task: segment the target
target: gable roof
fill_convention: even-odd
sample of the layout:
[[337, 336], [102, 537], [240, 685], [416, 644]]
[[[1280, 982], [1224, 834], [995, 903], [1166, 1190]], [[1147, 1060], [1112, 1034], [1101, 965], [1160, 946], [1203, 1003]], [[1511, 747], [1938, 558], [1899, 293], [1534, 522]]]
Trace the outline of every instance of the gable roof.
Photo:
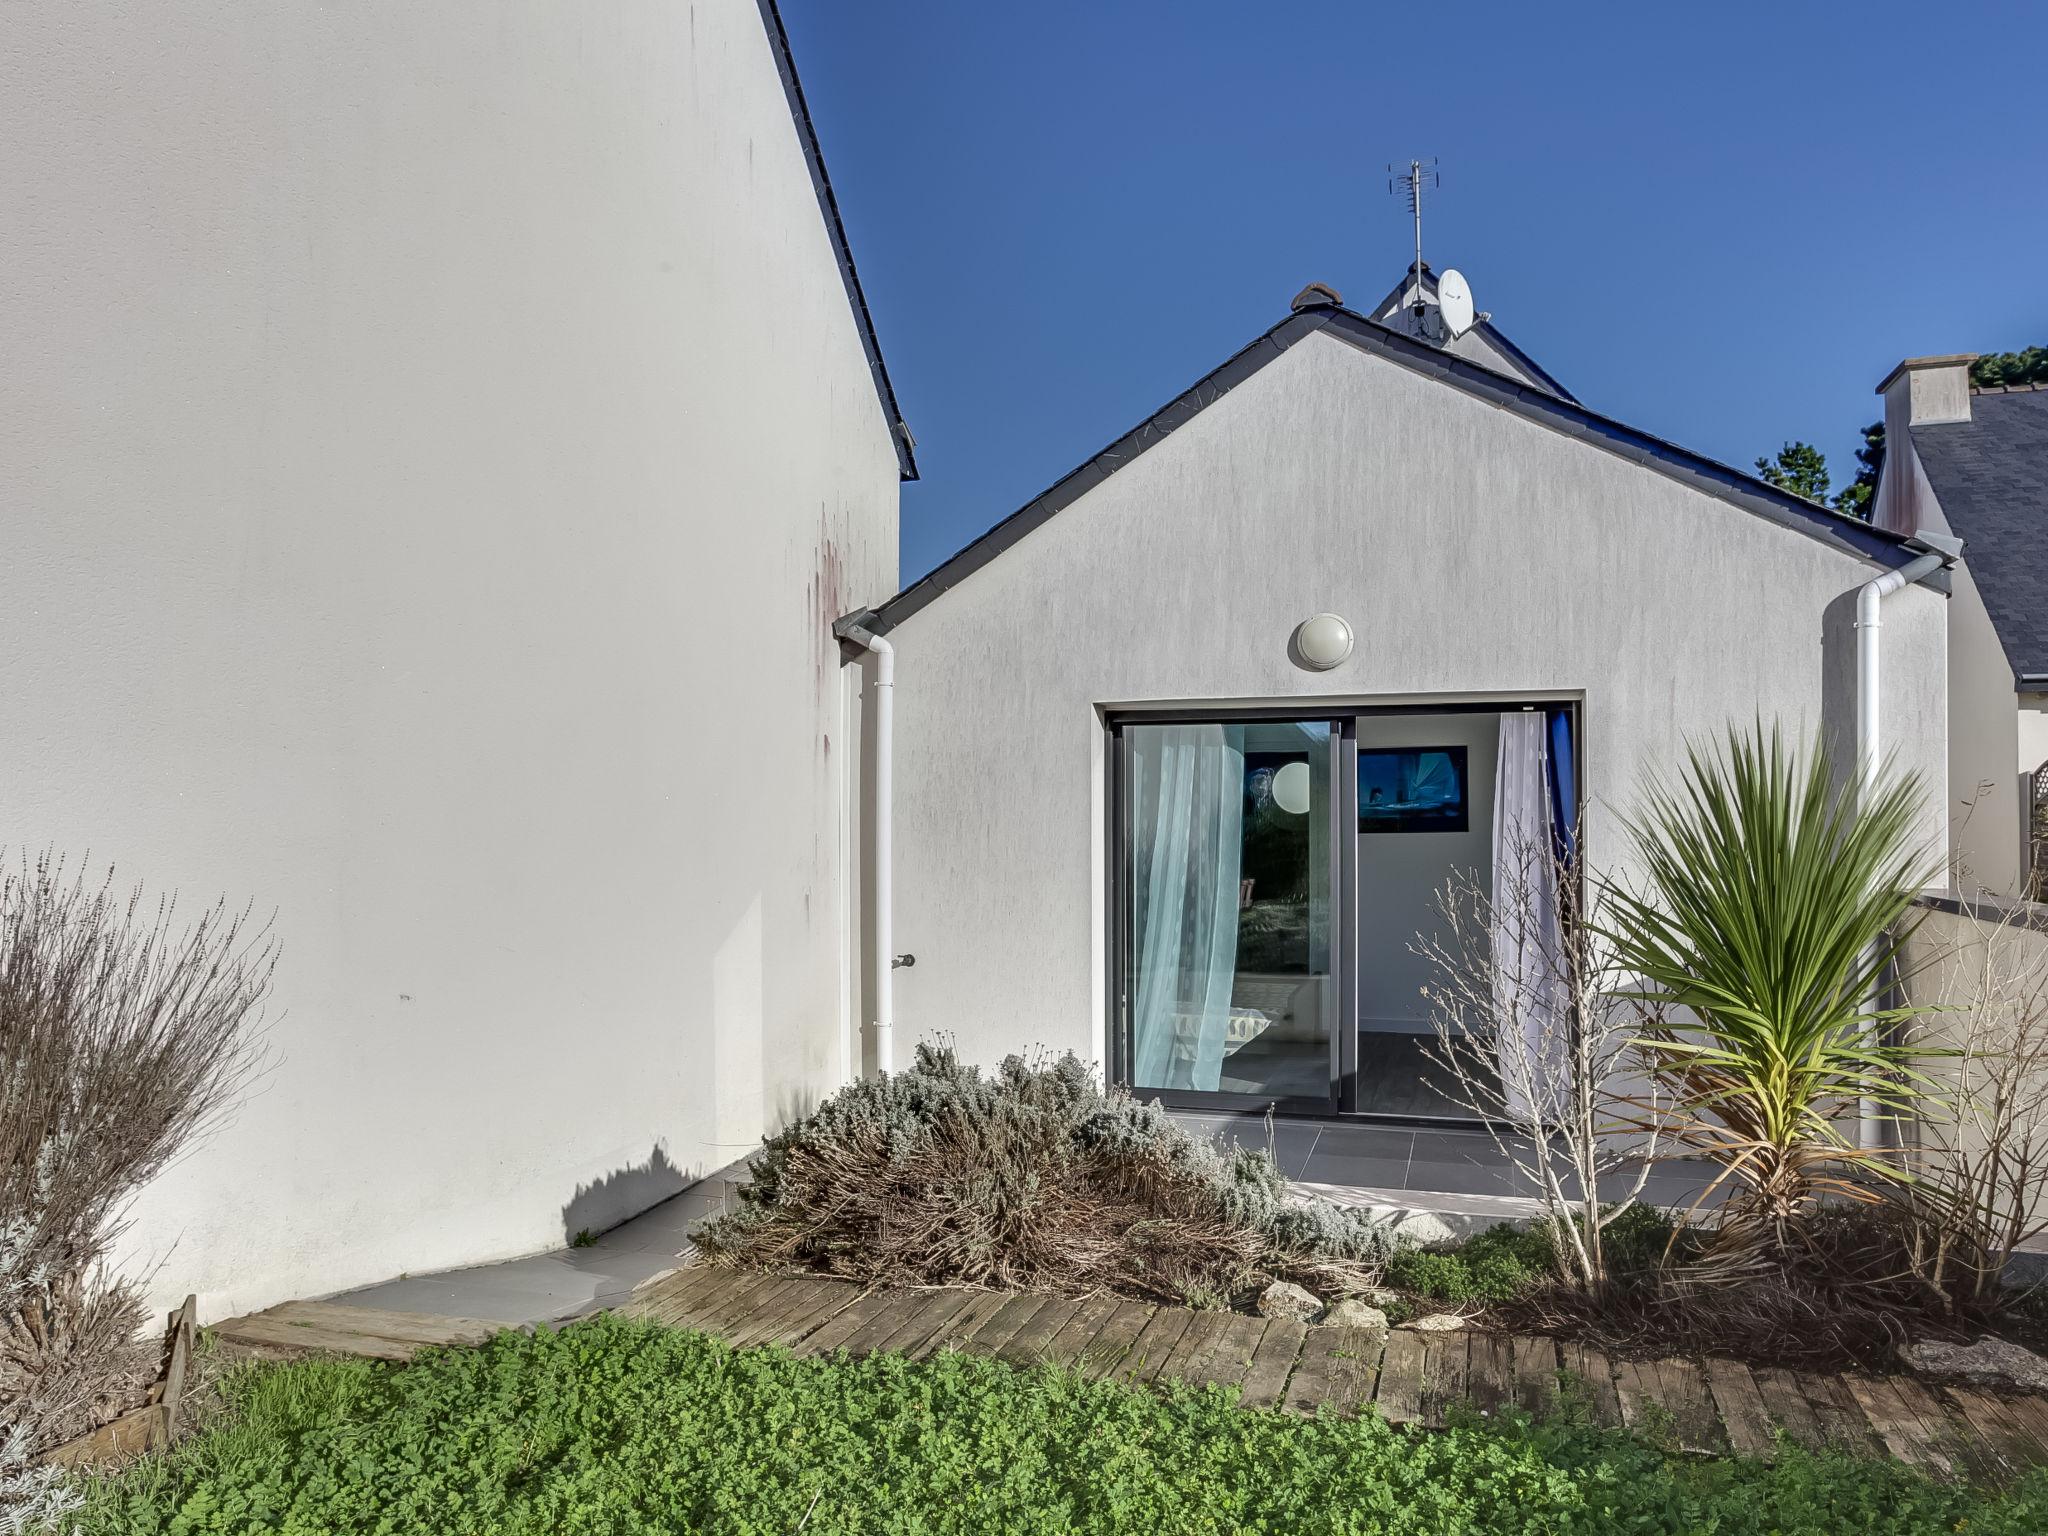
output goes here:
[[776, 0], [757, 1], [825, 222], [899, 464], [899, 478], [905, 482], [919, 479], [914, 457], [915, 441], [902, 417], [883, 359], [879, 342], [854, 262], [846, 232], [824, 162], [816, 130], [809, 113]]
[[[879, 608], [856, 617], [874, 633], [885, 634], [982, 567], [1305, 338], [1320, 331], [1521, 416], [1597, 446], [1862, 559], [1891, 568], [1915, 558], [1904, 538], [1842, 515], [1777, 488], [1757, 478], [1585, 409], [1574, 401], [1449, 354], [1348, 309], [1328, 305], [1292, 313], [1179, 396]], [[1936, 572], [1923, 583], [1944, 592], [1950, 590], [1946, 572]]]
[[[1579, 403], [1574, 395], [1495, 327], [1490, 319], [1480, 319], [1468, 332], [1450, 345], [1453, 351], [1461, 351], [1460, 343], [1470, 337], [1482, 342], [1511, 365], [1511, 372], [1520, 374], [1524, 380], [1568, 402]], [[1421, 262], [1419, 285], [1416, 264], [1412, 263], [1397, 284], [1369, 313], [1370, 318], [1412, 336], [1416, 334], [1411, 325], [1391, 326], [1394, 313], [1405, 308], [1403, 301], [1418, 285], [1425, 298], [1433, 303], [1437, 297], [1437, 276], [1426, 262]], [[1468, 356], [1467, 360], [1485, 364], [1483, 359]]]
[[1911, 442], [1953, 532], [1966, 541], [1965, 561], [1986, 606], [2007, 659], [2019, 679], [2048, 677], [2048, 388], [2010, 388], [1971, 391], [1969, 421], [1916, 425], [1910, 428]]

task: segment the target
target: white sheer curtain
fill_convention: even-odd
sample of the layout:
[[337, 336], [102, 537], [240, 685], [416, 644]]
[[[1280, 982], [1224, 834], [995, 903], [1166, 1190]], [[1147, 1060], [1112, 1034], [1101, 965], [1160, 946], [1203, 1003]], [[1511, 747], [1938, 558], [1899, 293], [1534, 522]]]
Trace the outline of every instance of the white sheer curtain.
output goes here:
[[1146, 728], [1132, 732], [1133, 1038], [1132, 1084], [1141, 1088], [1218, 1089], [1236, 968], [1244, 786], [1243, 727], [1196, 724]]
[[1545, 715], [1533, 710], [1500, 715], [1494, 810], [1492, 895], [1495, 918], [1494, 953], [1497, 1004], [1507, 1013], [1510, 1027], [1501, 1032], [1499, 1065], [1510, 1112], [1517, 1116], [1562, 1105], [1568, 1059], [1566, 1007], [1561, 961], [1562, 935], [1553, 852]]

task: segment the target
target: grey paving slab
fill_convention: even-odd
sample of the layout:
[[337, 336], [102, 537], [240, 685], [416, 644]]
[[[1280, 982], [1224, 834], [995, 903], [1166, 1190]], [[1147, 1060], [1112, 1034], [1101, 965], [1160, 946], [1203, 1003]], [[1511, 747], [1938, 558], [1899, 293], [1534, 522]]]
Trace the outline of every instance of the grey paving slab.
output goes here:
[[693, 1185], [581, 1247], [569, 1247], [507, 1261], [432, 1274], [404, 1277], [329, 1298], [340, 1304], [521, 1324], [561, 1321], [618, 1303], [644, 1282], [678, 1265], [689, 1252], [688, 1233], [705, 1217], [728, 1207], [732, 1182], [729, 1168]]

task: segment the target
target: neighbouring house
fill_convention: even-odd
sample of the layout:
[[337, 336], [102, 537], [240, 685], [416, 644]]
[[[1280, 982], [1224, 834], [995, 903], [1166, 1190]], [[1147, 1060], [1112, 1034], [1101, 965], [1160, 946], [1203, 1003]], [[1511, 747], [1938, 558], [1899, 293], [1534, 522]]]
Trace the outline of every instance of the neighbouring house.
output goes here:
[[[1416, 1121], [1457, 1117], [1421, 1064], [1429, 970], [1410, 946], [1432, 926], [1432, 894], [1459, 869], [1515, 906], [1533, 943], [1556, 930], [1557, 892], [1513, 877], [1530, 850], [1582, 845], [1587, 864], [1624, 875], [1618, 819], [1648, 773], [1678, 768], [1687, 743], [1760, 718], [1827, 740], [1845, 777], [1859, 750], [1856, 608], [1864, 587], [1899, 572], [1909, 583], [1884, 599], [1876, 743], [1930, 785], [1925, 835], [1939, 849], [1947, 830], [1948, 577], [1933, 552], [1892, 532], [1847, 519], [1584, 407], [1491, 324], [1447, 325], [1434, 276], [1419, 266], [1366, 314], [1311, 284], [1274, 328], [921, 581], [841, 623], [848, 658], [866, 675], [867, 961], [860, 994], [890, 1051], [939, 1032], [982, 1063], [1037, 1043], [1105, 1061], [1113, 1078], [1178, 1105]], [[886, 709], [894, 727], [886, 762], [873, 737]], [[1418, 1188], [1461, 1189], [1451, 1168]]]
[[1961, 538], [1965, 548], [1949, 610], [1950, 796], [1961, 884], [2004, 895], [2042, 894], [2042, 812], [2048, 809], [2048, 544], [2048, 389], [2029, 385], [1978, 387], [1971, 382], [1972, 354], [1906, 359], [1882, 382], [1886, 452], [1873, 513], [1877, 526], [1899, 533], [1927, 529]]
[[283, 7], [252, 0], [27, 4], [11, 8], [0, 85], [10, 210], [0, 225], [0, 485], [7, 553], [0, 565], [0, 801], [8, 858], [49, 845], [203, 903], [223, 891], [274, 918], [282, 939], [268, 1072], [228, 1127], [145, 1192], [123, 1250], [159, 1298], [198, 1291], [208, 1317], [430, 1269], [560, 1247], [731, 1161], [849, 1076], [850, 830], [841, 817], [850, 741], [831, 623], [896, 587], [898, 483], [915, 469], [778, 19], [770, 0], [536, 6]]

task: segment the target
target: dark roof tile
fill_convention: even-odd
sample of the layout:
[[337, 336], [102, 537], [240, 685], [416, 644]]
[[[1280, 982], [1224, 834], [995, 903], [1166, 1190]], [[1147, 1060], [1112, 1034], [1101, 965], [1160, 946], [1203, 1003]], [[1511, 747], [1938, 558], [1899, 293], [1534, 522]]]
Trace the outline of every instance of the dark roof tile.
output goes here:
[[2048, 392], [2033, 390], [1972, 391], [1970, 421], [1912, 427], [1912, 442], [1952, 530], [1966, 542], [1965, 561], [1987, 608], [2010, 665], [2020, 675], [2048, 674]]

